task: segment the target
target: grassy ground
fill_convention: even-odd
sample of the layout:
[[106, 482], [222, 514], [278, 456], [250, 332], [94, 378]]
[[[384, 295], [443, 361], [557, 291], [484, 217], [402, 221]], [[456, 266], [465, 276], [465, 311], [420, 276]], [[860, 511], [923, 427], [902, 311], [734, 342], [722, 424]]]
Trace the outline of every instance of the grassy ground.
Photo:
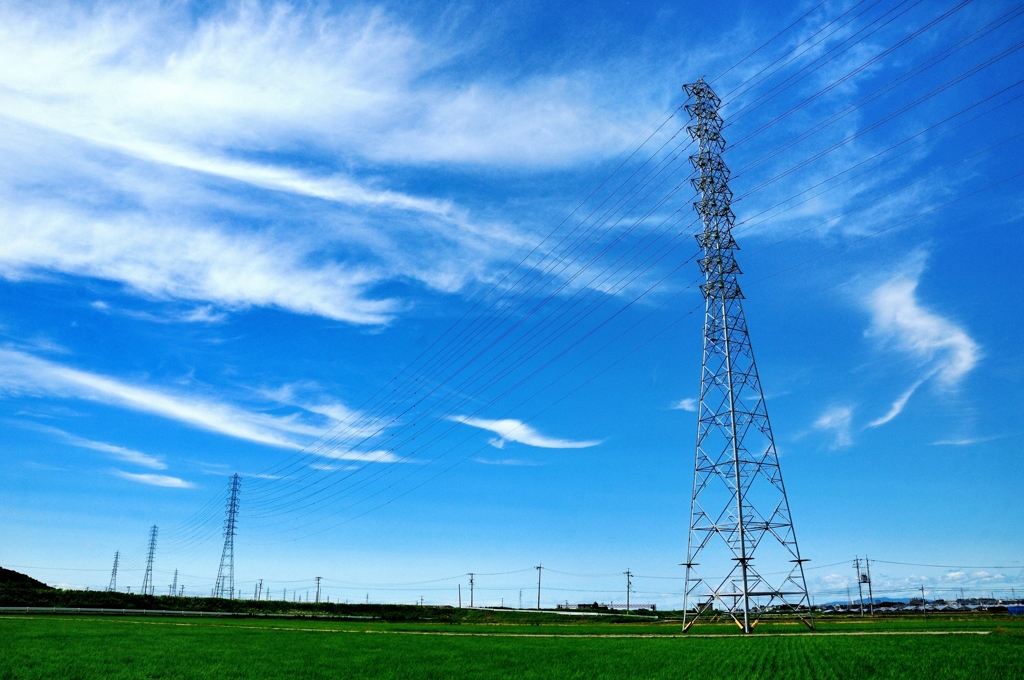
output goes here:
[[670, 623], [627, 623], [535, 618], [529, 623], [494, 620], [453, 624], [261, 619], [206, 620], [191, 618], [167, 618], [15, 615], [0, 617], [0, 678], [247, 678], [379, 678], [416, 680], [422, 678], [615, 678], [819, 678], [1020, 678], [1024, 669], [1024, 625], [1015, 620], [972, 616], [866, 622], [858, 619], [822, 621], [817, 635], [803, 632], [798, 624], [764, 624], [751, 636], [734, 635], [735, 626], [706, 624], [681, 637], [678, 625]]

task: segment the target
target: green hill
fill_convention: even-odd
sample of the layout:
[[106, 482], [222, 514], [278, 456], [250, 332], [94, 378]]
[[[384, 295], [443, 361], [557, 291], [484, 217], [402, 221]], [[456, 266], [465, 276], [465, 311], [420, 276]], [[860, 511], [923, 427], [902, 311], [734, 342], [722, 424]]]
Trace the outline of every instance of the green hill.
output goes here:
[[13, 588], [39, 590], [39, 589], [52, 590], [48, 585], [19, 572], [0, 567], [0, 587], [7, 588]]

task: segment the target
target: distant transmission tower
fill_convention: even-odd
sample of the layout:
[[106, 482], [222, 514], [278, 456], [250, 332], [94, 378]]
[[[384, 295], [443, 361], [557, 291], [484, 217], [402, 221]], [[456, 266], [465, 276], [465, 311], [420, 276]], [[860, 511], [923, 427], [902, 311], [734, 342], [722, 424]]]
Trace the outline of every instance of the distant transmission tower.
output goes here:
[[111, 575], [110, 582], [108, 586], [108, 592], [112, 592], [116, 591], [117, 587], [117, 574], [119, 563], [119, 551], [115, 551], [115, 555]]
[[704, 613], [717, 610], [728, 614], [744, 632], [750, 633], [764, 611], [797, 611], [806, 625], [813, 628], [813, 619], [802, 618], [811, 609], [798, 545], [742, 306], [743, 295], [738, 284], [737, 245], [733, 237], [732, 193], [728, 186], [729, 171], [721, 156], [725, 145], [719, 108], [721, 100], [703, 79], [683, 88], [694, 101], [686, 107], [693, 123], [686, 129], [698, 144], [698, 152], [689, 159], [698, 175], [691, 180], [700, 197], [695, 207], [703, 223], [703, 232], [697, 238], [703, 252], [699, 264], [706, 281], [701, 286], [706, 308], [696, 456], [684, 595], [684, 616], [684, 632]]
[[172, 584], [170, 584], [169, 589], [169, 595], [174, 596], [177, 590], [178, 575], [178, 571], [176, 568], [175, 570]]
[[147, 594], [152, 595], [155, 587], [153, 576], [153, 563], [157, 540], [158, 528], [156, 524], [151, 527], [147, 555], [147, 563], [142, 588], [140, 592], [144, 595]]
[[213, 595], [221, 598], [225, 597], [232, 598], [234, 593], [234, 540], [237, 516], [239, 505], [240, 478], [237, 473], [232, 476], [226, 510], [226, 516], [224, 528], [224, 544]]

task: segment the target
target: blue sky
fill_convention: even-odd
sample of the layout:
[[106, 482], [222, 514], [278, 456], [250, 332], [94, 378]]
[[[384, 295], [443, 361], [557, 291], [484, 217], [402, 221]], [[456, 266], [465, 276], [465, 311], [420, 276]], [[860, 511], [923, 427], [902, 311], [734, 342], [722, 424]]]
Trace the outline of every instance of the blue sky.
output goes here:
[[[1019, 344], [1024, 202], [1021, 21], [1010, 2], [829, 2], [823, 3], [592, 3], [369, 4], [149, 3], [0, 3], [0, 294], [1, 561], [51, 583], [104, 587], [115, 549], [127, 555], [119, 583], [138, 588], [148, 526], [161, 526], [156, 582], [180, 569], [187, 592], [208, 593], [217, 572], [224, 491], [231, 472], [244, 475], [236, 572], [239, 585], [304, 591], [319, 574], [333, 599], [453, 602], [464, 572], [478, 572], [478, 599], [515, 604], [545, 564], [545, 602], [622, 598], [624, 569], [640, 574], [633, 599], [678, 605], [692, 474], [701, 325], [680, 84], [707, 76], [723, 98], [747, 314], [797, 529], [815, 599], [843, 599], [854, 554], [885, 561], [872, 569], [878, 589], [905, 596], [922, 583], [938, 597], [962, 586], [977, 594], [1024, 586], [1020, 442], [1024, 360]], [[653, 167], [664, 170], [639, 195], [628, 192]]]

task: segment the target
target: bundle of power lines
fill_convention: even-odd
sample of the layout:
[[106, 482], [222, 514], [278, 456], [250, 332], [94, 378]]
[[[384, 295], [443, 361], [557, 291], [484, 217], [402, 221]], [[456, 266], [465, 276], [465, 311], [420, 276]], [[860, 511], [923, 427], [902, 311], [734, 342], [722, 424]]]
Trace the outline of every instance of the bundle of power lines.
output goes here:
[[[609, 174], [532, 244], [510, 258], [459, 319], [426, 346], [414, 360], [337, 425], [293, 455], [245, 479], [241, 505], [242, 525], [270, 543], [309, 537], [374, 512], [434, 480], [487, 448], [468, 444], [478, 435], [462, 423], [473, 418], [530, 420], [572, 396], [704, 306], [695, 293], [698, 219], [694, 211], [688, 157], [692, 150], [681, 94], [677, 104], [616, 160]], [[1020, 138], [1024, 129], [1010, 129], [981, 148], [957, 148], [958, 158], [922, 175], [907, 177], [906, 168], [928, 150], [960, 138], [964, 130], [1020, 108], [1024, 92], [1021, 63], [1023, 4], [998, 10], [980, 3], [862, 0], [842, 10], [822, 2], [711, 81], [721, 90], [732, 178], [738, 219], [735, 235], [760, 231], [759, 248], [744, 256], [745, 263], [781, 243], [855, 219], [870, 223], [847, 237], [838, 231], [811, 256], [766, 272], [749, 284], [798, 268], [1023, 177], [1020, 167], [922, 206], [893, 203], [953, 169], [970, 167]], [[183, 557], [204, 552], [223, 532], [224, 492], [161, 538], [162, 550]], [[836, 208], [809, 226], [799, 217], [801, 208], [827, 201]], [[123, 557], [125, 566], [142, 559], [143, 550]], [[680, 82], [700, 75], [679, 73]]]

